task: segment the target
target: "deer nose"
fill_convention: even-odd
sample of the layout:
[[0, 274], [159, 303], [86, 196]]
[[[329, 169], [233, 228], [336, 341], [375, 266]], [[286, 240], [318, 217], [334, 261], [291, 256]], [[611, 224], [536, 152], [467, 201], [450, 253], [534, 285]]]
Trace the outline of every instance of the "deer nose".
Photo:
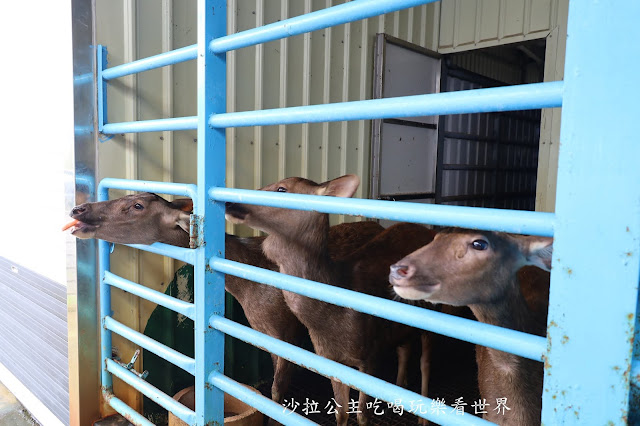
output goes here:
[[415, 267], [410, 264], [400, 264], [396, 263], [396, 264], [390, 266], [390, 277], [396, 280], [405, 280], [410, 278], [414, 275], [415, 271]]
[[84, 205], [80, 205], [73, 208], [71, 212], [72, 215], [77, 215], [83, 213], [87, 211], [87, 207], [83, 204]]

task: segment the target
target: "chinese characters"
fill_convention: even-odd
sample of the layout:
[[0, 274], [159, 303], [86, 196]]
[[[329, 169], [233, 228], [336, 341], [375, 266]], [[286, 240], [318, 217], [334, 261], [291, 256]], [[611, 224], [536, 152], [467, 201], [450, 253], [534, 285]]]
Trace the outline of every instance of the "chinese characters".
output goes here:
[[[432, 400], [429, 407], [422, 399], [408, 401], [408, 405], [404, 405], [402, 401], [398, 399], [393, 402], [384, 403], [376, 397], [374, 401], [366, 403], [366, 410], [372, 410], [374, 415], [379, 416], [385, 415], [386, 410], [394, 414], [401, 416], [406, 412], [417, 415], [430, 413], [433, 417], [447, 414], [460, 415], [465, 415], [469, 406], [469, 413], [479, 416], [488, 413], [490, 409], [502, 415], [511, 410], [507, 403], [507, 397], [497, 398], [494, 405], [482, 398], [474, 401], [470, 404], [464, 401], [463, 396], [455, 399], [451, 405], [447, 405], [444, 398], [436, 398]], [[283, 402], [283, 412], [290, 414], [296, 412], [300, 407], [300, 412], [305, 415], [324, 413], [329, 415], [336, 413], [338, 408], [342, 408], [333, 397], [324, 406], [324, 411], [320, 410], [320, 403], [311, 399], [307, 398], [301, 403], [292, 398]], [[350, 399], [347, 409], [347, 414], [356, 414], [362, 412], [362, 407], [359, 407], [359, 401]]]

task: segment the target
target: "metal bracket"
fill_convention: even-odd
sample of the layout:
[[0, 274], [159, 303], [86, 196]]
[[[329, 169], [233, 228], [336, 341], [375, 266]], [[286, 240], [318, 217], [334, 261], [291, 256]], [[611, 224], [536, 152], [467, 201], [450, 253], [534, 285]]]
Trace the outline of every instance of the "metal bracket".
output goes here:
[[201, 246], [203, 241], [201, 233], [203, 220], [201, 216], [194, 214], [190, 214], [190, 235], [189, 246], [192, 250]]
[[141, 373], [137, 372], [133, 367], [138, 358], [140, 353], [140, 349], [137, 349], [134, 354], [130, 362], [126, 364], [120, 361], [120, 359], [118, 356], [114, 356], [113, 361], [115, 362], [124, 368], [128, 370], [140, 378], [144, 380], [149, 376], [149, 372], [146, 370]]

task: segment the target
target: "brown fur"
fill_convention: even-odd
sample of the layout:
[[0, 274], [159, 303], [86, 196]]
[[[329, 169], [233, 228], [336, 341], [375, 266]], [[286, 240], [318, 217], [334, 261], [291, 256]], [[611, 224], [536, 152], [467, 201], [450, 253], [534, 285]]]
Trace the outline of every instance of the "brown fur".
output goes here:
[[[467, 305], [481, 322], [544, 336], [547, 309], [548, 283], [544, 283], [544, 276], [530, 269], [518, 272], [523, 265], [532, 264], [550, 269], [551, 242], [549, 238], [528, 237], [498, 233], [455, 229], [440, 232], [431, 244], [416, 251], [392, 266], [390, 280], [398, 294], [404, 297], [454, 305]], [[476, 346], [479, 384], [481, 395], [491, 406], [484, 418], [502, 425], [527, 426], [540, 424], [543, 367], [541, 363], [482, 346]], [[496, 398], [506, 398], [509, 409], [503, 414], [495, 411]], [[485, 249], [474, 248], [474, 242], [480, 240], [488, 243]], [[526, 280], [526, 284], [520, 285], [519, 276]], [[528, 292], [529, 297], [525, 297], [523, 291]]]

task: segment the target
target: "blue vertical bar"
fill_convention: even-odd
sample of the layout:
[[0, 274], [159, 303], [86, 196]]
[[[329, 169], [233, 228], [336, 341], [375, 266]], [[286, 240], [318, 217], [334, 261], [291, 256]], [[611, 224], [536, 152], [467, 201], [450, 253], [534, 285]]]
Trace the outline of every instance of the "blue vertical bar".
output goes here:
[[[634, 349], [634, 353], [635, 367], [631, 372], [631, 379], [632, 383], [630, 392], [629, 423], [631, 425], [636, 425], [640, 424], [640, 345], [640, 294], [639, 292], [636, 307]], [[640, 282], [640, 275], [637, 280]]]
[[224, 257], [224, 203], [211, 201], [208, 196], [208, 188], [212, 186], [225, 186], [226, 148], [225, 131], [221, 129], [213, 129], [208, 125], [209, 117], [213, 114], [226, 112], [226, 54], [213, 54], [208, 47], [213, 39], [226, 35], [226, 0], [198, 0], [197, 102], [198, 118], [197, 175], [197, 200], [195, 214], [202, 220], [198, 232], [202, 244], [197, 250], [195, 266], [195, 300], [196, 310], [195, 333], [196, 385], [197, 425], [223, 424], [223, 392], [208, 383], [208, 377], [214, 371], [224, 373], [223, 365], [224, 355], [224, 334], [207, 326], [212, 314], [224, 316], [224, 276], [208, 267], [208, 261], [214, 255]]
[[547, 425], [620, 425], [627, 424], [631, 365], [640, 261], [640, 146], [637, 128], [637, 102], [639, 95], [636, 75], [640, 64], [637, 46], [631, 49], [623, 40], [640, 40], [640, 26], [637, 21], [640, 11], [640, 2], [628, 0], [572, 0], [570, 4], [565, 69], [565, 79], [557, 188], [556, 223], [548, 332], [548, 358], [545, 364], [545, 379], [543, 399], [543, 423]]
[[[98, 240], [99, 271], [98, 282], [100, 297], [100, 341], [101, 349], [100, 354], [101, 388], [103, 396], [113, 392], [112, 377], [106, 368], [106, 359], [111, 359], [112, 355], [112, 332], [105, 327], [105, 317], [111, 315], [111, 286], [104, 283], [104, 272], [110, 270], [110, 256], [109, 243], [103, 240]], [[98, 192], [98, 201], [103, 201], [108, 199], [108, 189], [104, 188], [100, 188]], [[103, 398], [103, 403], [107, 400]]]

